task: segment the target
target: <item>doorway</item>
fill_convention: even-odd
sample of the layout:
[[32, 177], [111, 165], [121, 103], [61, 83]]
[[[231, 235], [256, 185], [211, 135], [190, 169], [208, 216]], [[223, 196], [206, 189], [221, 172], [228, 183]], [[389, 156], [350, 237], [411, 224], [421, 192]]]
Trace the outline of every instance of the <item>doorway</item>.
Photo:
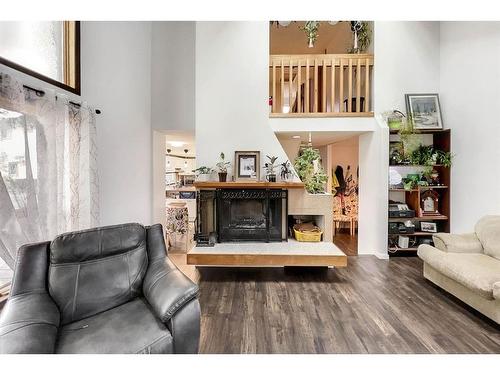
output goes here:
[[354, 256], [358, 254], [359, 171], [359, 138], [360, 132], [333, 132], [285, 132], [277, 133], [277, 137], [291, 161], [295, 160], [301, 147], [311, 142], [313, 148], [317, 149], [321, 156], [321, 165], [328, 178], [326, 185], [326, 194], [333, 194], [333, 203], [332, 207], [334, 224], [333, 243], [348, 256]]

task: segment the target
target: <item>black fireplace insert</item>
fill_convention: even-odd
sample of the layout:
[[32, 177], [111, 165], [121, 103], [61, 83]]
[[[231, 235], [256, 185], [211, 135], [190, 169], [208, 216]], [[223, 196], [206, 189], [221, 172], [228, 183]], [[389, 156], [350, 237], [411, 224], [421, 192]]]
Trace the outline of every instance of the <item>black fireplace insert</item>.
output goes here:
[[197, 232], [196, 237], [199, 246], [213, 246], [212, 238], [218, 242], [241, 242], [245, 241], [266, 242], [287, 241], [288, 213], [287, 190], [275, 189], [218, 189], [214, 190], [201, 190], [198, 196]]

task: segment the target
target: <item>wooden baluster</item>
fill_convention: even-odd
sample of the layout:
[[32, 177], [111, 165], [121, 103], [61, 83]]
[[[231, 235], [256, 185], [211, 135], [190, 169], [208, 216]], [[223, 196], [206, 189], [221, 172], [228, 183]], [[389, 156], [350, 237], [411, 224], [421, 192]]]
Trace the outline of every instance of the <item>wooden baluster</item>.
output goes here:
[[336, 59], [332, 58], [331, 63], [331, 103], [331, 107], [330, 111], [333, 112], [335, 112], [335, 60]]
[[356, 112], [360, 113], [361, 91], [361, 59], [359, 58], [357, 59], [356, 76]]
[[348, 112], [351, 113], [352, 111], [352, 60], [353, 59], [349, 58], [348, 63]]
[[310, 107], [310, 86], [309, 81], [310, 77], [309, 66], [309, 60], [310, 59], [306, 58], [306, 78], [305, 97], [305, 112], [308, 113], [309, 113]]
[[281, 73], [280, 92], [280, 113], [283, 113], [284, 101], [284, 62], [282, 58], [281, 60]]
[[297, 113], [300, 113], [301, 111], [301, 61], [299, 58], [298, 63], [297, 82]]
[[344, 69], [343, 60], [341, 57], [339, 60], [339, 67], [340, 65], [339, 72], [339, 112], [344, 112]]
[[290, 58], [289, 65], [289, 113], [292, 113], [293, 111], [292, 90], [293, 72], [293, 64], [291, 59]]
[[323, 59], [322, 70], [322, 106], [321, 110], [324, 114], [325, 113], [327, 112], [326, 103], [326, 78], [327, 68], [327, 64], [325, 59]]
[[315, 59], [314, 72], [314, 112], [317, 113], [318, 111], [318, 61], [319, 60]]
[[274, 59], [273, 58], [272, 65], [272, 113], [276, 113], [276, 100], [277, 102], [276, 93], [276, 64]]
[[370, 109], [370, 62], [369, 58], [366, 58], [365, 75], [365, 98], [364, 111], [369, 113]]

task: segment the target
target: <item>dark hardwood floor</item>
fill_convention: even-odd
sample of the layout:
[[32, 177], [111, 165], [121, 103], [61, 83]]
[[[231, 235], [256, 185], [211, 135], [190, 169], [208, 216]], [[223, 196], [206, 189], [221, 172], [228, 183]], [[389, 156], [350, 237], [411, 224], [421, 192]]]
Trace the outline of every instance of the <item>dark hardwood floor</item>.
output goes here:
[[347, 268], [335, 269], [255, 269], [199, 268], [202, 313], [200, 353], [500, 353], [500, 329], [498, 325], [468, 308], [458, 300], [424, 280], [422, 276], [422, 262], [417, 258], [394, 258], [390, 260], [380, 260], [372, 256], [349, 257]]
[[348, 256], [354, 256], [358, 254], [358, 246], [357, 235], [351, 236], [347, 230], [342, 230], [337, 232], [333, 239], [333, 243]]

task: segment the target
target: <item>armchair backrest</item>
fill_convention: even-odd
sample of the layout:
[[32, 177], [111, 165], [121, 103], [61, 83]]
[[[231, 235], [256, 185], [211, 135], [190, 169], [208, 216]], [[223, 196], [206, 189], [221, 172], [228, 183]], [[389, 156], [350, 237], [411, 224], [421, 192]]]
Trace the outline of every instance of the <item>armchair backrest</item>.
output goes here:
[[61, 312], [61, 323], [66, 324], [110, 309], [127, 302], [141, 294], [143, 280], [148, 264], [147, 242], [146, 227], [133, 223], [99, 228], [63, 234], [57, 237], [51, 242], [49, 251], [50, 257], [48, 277], [48, 284], [49, 292]]
[[500, 260], [500, 215], [487, 215], [479, 220], [475, 226], [476, 235], [481, 243], [484, 249], [485, 254]]

